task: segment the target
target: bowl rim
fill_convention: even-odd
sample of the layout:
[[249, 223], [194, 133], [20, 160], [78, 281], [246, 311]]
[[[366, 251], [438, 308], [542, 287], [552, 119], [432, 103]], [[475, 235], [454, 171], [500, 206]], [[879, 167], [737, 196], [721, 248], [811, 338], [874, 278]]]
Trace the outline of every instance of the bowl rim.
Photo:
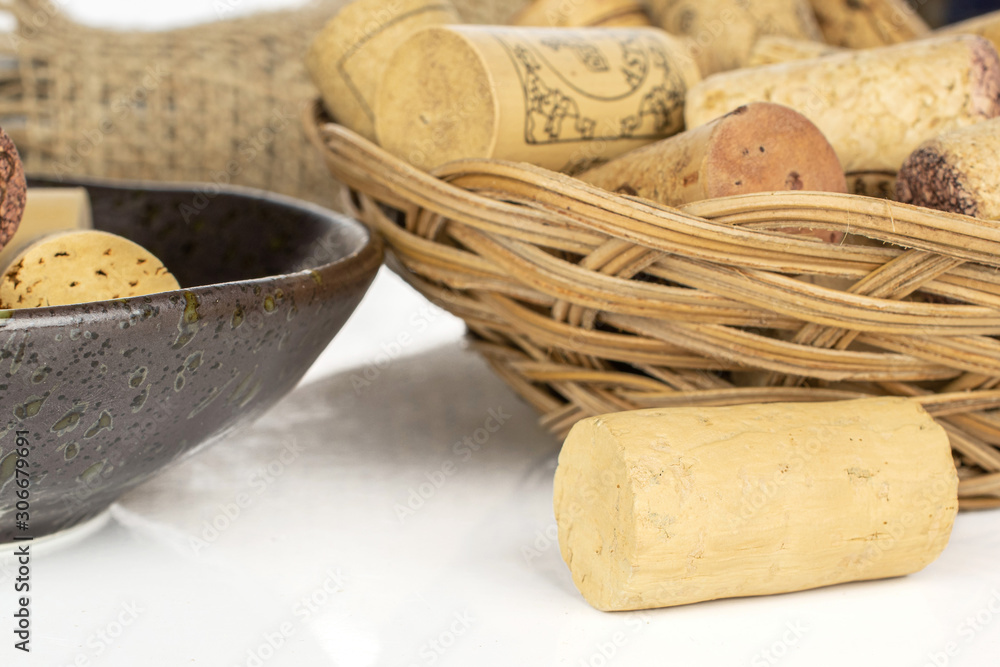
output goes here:
[[[380, 236], [358, 219], [311, 202], [261, 189], [237, 185], [220, 185], [213, 183], [185, 182], [166, 182], [86, 177], [76, 177], [60, 179], [41, 175], [28, 175], [29, 187], [92, 187], [114, 189], [130, 192], [148, 191], [205, 194], [212, 193], [212, 197], [224, 194], [260, 201], [313, 214], [334, 224], [351, 228], [361, 233], [362, 237], [357, 247], [338, 259], [294, 272], [275, 274], [249, 279], [207, 284], [131, 297], [91, 301], [55, 306], [15, 309], [0, 309], [0, 332], [17, 322], [30, 322], [34, 326], [64, 326], [67, 318], [95, 316], [93, 308], [103, 305], [129, 306], [138, 304], [168, 307], [185, 302], [184, 294], [192, 294], [196, 297], [206, 296], [221, 287], [237, 285], [251, 287], [279, 282], [296, 283], [307, 277], [319, 277], [325, 292], [336, 292], [341, 290], [330, 290], [331, 284], [343, 289], [374, 275], [382, 264], [384, 248]], [[83, 306], [89, 308], [87, 313], [79, 312]]]

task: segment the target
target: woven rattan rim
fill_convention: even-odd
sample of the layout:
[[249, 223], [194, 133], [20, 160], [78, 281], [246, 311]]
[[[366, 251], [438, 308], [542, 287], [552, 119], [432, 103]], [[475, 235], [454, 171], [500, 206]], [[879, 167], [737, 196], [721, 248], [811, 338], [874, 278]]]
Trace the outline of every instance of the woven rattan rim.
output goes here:
[[[593, 188], [575, 179], [529, 165], [487, 160], [460, 161], [428, 174], [406, 164], [326, 117], [318, 103], [305, 116], [307, 131], [335, 178], [350, 187], [352, 211], [386, 238], [390, 266], [430, 300], [466, 320], [473, 344], [500, 376], [542, 413], [544, 427], [561, 436], [579, 419], [613, 411], [671, 405], [722, 405], [755, 402], [839, 400], [867, 395], [904, 395], [918, 399], [949, 433], [960, 477], [959, 499], [964, 510], [1000, 507], [1000, 290], [1000, 224], [861, 196], [804, 192], [749, 195], [700, 202], [678, 210]], [[776, 231], [798, 226], [819, 227], [851, 233], [850, 241], [837, 245]]]

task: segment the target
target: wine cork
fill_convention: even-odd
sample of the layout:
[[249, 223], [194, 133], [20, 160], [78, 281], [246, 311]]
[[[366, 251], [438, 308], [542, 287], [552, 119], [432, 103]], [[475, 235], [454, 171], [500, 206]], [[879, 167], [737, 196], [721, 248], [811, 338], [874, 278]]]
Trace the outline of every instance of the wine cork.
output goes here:
[[931, 30], [907, 0], [809, 0], [825, 41], [831, 45], [859, 49], [878, 47], [913, 40], [927, 35]]
[[765, 35], [756, 41], [749, 54], [745, 66], [750, 67], [814, 58], [843, 52], [843, 49], [821, 42], [798, 39], [774, 35]]
[[896, 172], [884, 171], [875, 171], [871, 172], [855, 172], [846, 174], [848, 191], [853, 194], [892, 200], [898, 200], [896, 194]]
[[935, 30], [932, 34], [937, 35], [945, 35], [968, 34], [980, 36], [988, 40], [1000, 50], [1000, 10], [998, 10], [955, 23], [944, 26]]
[[1000, 58], [991, 43], [977, 36], [945, 36], [897, 45], [747, 69], [714, 75], [692, 88], [687, 97], [685, 115], [689, 128], [701, 125], [744, 103], [760, 100], [784, 104], [804, 114], [818, 126], [836, 150], [846, 172], [869, 171], [898, 171], [904, 160], [918, 145], [942, 132], [989, 119], [1000, 114]]
[[690, 37], [694, 42], [694, 54], [704, 75], [734, 69], [743, 66], [755, 42], [763, 35], [778, 35], [807, 40], [821, 40], [820, 32], [806, 0], [755, 0], [751, 3], [744, 0], [649, 0], [648, 9], [654, 23], [670, 33]]
[[941, 210], [994, 220], [1000, 219], [1000, 164], [993, 164], [1000, 162], [1000, 122], [999, 118], [949, 132], [924, 143], [907, 158], [899, 172], [895, 190], [900, 201]]
[[582, 595], [594, 608], [609, 611], [665, 607], [722, 598], [777, 594], [854, 581], [896, 577], [918, 571], [937, 558], [947, 544], [957, 511], [957, 477], [947, 434], [916, 402], [891, 396], [835, 403], [782, 404], [656, 409], [607, 415], [584, 420], [574, 426], [563, 445], [555, 477], [554, 504], [561, 552]]
[[37, 241], [21, 253], [4, 269], [0, 282], [0, 309], [46, 307], [139, 296], [178, 289], [180, 285], [158, 259], [140, 246], [120, 236], [96, 230], [84, 230], [54, 234]]
[[414, 32], [426, 26], [460, 22], [459, 16], [448, 0], [356, 0], [345, 7], [326, 24], [311, 45], [306, 55], [305, 63], [312, 80], [320, 91], [325, 105], [337, 122], [370, 140], [375, 140], [374, 111], [377, 88], [389, 59], [397, 46]]
[[0, 252], [18, 230], [24, 210], [27, 186], [23, 166], [15, 145], [6, 133], [0, 128]]
[[9, 266], [17, 255], [34, 242], [53, 233], [92, 228], [92, 216], [89, 196], [85, 188], [33, 188], [27, 190], [26, 202], [16, 236], [0, 251], [0, 269]]
[[510, 23], [519, 26], [556, 27], [637, 27], [650, 26], [651, 22], [642, 5], [638, 0], [536, 0], [515, 15]]
[[688, 88], [700, 79], [696, 65], [686, 56], [682, 42], [655, 28], [560, 28], [467, 26], [425, 28], [401, 45], [387, 68], [377, 103], [376, 128], [383, 148], [418, 167], [428, 170], [449, 161], [464, 158], [491, 158], [527, 162], [547, 168], [571, 172], [683, 130], [683, 101]]
[[[835, 152], [818, 128], [804, 116], [787, 107], [767, 102], [758, 102], [743, 106], [709, 123], [631, 152], [581, 174], [577, 178], [610, 191], [643, 197], [673, 207], [710, 198], [769, 191], [798, 190], [846, 192], [845, 176]], [[842, 235], [827, 230], [795, 230], [816, 236], [828, 242], [838, 242]]]

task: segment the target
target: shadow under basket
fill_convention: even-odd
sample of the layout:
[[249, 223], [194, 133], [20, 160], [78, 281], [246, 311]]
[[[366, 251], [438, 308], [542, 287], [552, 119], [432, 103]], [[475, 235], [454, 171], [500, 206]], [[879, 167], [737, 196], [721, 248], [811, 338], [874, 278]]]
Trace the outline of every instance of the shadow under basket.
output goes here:
[[[666, 406], [713, 406], [764, 402], [831, 401], [874, 395], [909, 396], [920, 402], [948, 432], [960, 478], [959, 495], [962, 509], [1000, 508], [1000, 299], [1000, 224], [869, 197], [815, 192], [766, 193], [709, 200], [674, 209], [598, 189], [567, 176], [522, 163], [464, 159], [427, 173], [416, 169], [329, 119], [318, 102], [305, 116], [307, 131], [336, 179], [349, 187], [352, 212], [386, 239], [388, 265], [429, 299], [466, 321], [473, 345], [504, 380], [542, 413], [542, 425], [560, 437], [579, 419], [615, 411]], [[789, 228], [816, 228], [846, 233], [844, 243], [827, 244], [814, 237], [786, 233]]]

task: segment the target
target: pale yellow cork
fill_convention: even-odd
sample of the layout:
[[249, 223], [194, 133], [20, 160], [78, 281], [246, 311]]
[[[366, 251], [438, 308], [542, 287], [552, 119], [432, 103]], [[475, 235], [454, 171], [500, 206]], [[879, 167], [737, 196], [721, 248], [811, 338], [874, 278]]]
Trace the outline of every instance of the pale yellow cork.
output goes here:
[[778, 35], [806, 40], [820, 40], [821, 36], [813, 14], [806, 0], [755, 0], [751, 3], [744, 0], [648, 0], [648, 10], [654, 23], [670, 33], [689, 37], [694, 45], [694, 54], [704, 75], [734, 69], [744, 65], [754, 44], [762, 35]]
[[688, 93], [685, 114], [689, 128], [704, 124], [738, 106], [754, 101], [771, 101], [796, 109], [815, 123], [835, 148], [846, 172], [898, 171], [905, 158], [922, 143], [943, 132], [992, 118], [1000, 113], [1000, 58], [990, 41], [974, 36], [945, 36], [896, 45], [721, 73], [705, 79]]
[[140, 246], [120, 236], [95, 230], [55, 233], [31, 245], [13, 260], [0, 277], [0, 308], [31, 308], [63, 305], [138, 296], [179, 289], [179, 283], [157, 258]]
[[553, 28], [477, 26], [445, 26], [423, 29], [400, 46], [386, 70], [376, 109], [376, 134], [385, 150], [427, 171], [446, 162], [464, 158], [491, 158], [525, 162], [570, 173], [683, 130], [683, 97], [700, 78], [696, 64], [686, 55], [684, 42], [654, 28]]
[[650, 26], [651, 22], [641, 3], [637, 0], [536, 0], [516, 14], [511, 21], [511, 25], [549, 27], [635, 27]]
[[913, 40], [927, 35], [931, 29], [906, 0], [810, 0], [825, 41], [832, 45], [857, 49], [878, 47]]
[[915, 401], [893, 397], [831, 403], [754, 405], [658, 409], [612, 414], [581, 421], [572, 429], [562, 449], [555, 478], [554, 503], [561, 553], [581, 594], [594, 608], [609, 611], [666, 607], [722, 598], [784, 593], [847, 582], [895, 577], [919, 571], [938, 557], [947, 544], [958, 507], [958, 481], [947, 434]]
[[447, 0], [357, 0], [346, 6], [325, 25], [308, 50], [305, 63], [310, 76], [321, 93], [324, 103], [337, 122], [370, 140], [375, 140], [374, 119], [374, 106], [378, 88], [387, 62], [398, 45], [414, 32], [425, 26], [461, 22], [457, 12]]

